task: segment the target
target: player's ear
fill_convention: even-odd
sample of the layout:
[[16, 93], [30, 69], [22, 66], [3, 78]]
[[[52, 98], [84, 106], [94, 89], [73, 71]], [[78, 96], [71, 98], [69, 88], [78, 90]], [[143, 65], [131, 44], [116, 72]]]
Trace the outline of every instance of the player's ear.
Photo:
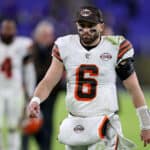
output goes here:
[[77, 27], [79, 24], [78, 22], [75, 23]]
[[100, 32], [103, 32], [104, 28], [104, 23], [99, 23], [98, 26], [99, 24], [99, 28]]

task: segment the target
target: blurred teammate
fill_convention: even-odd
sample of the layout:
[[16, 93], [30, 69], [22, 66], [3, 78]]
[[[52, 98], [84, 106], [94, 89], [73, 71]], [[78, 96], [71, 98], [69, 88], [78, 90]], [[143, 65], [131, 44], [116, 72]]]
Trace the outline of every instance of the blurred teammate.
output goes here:
[[40, 111], [40, 103], [44, 101], [59, 80], [65, 67], [67, 74], [67, 88], [66, 105], [69, 115], [62, 123], [60, 127], [60, 132], [58, 138], [60, 142], [66, 144], [66, 150], [94, 150], [98, 149], [113, 150], [121, 150], [125, 149], [127, 150], [135, 148], [134, 143], [123, 136], [118, 115], [115, 113], [119, 108], [118, 107], [116, 87], [116, 75], [118, 75], [129, 92], [130, 93], [140, 121], [141, 131], [141, 137], [144, 142], [144, 145], [150, 143], [150, 116], [148, 108], [145, 102], [145, 98], [141, 89], [134, 69], [133, 60], [134, 50], [130, 42], [121, 36], [102, 36], [104, 24], [102, 13], [97, 8], [91, 7], [82, 7], [77, 14], [76, 23], [78, 35], [70, 35], [58, 38], [53, 49], [53, 59], [51, 67], [48, 70], [45, 76], [39, 84], [36, 89], [28, 107], [28, 115], [31, 117], [37, 117]]
[[[40, 81], [41, 81], [45, 74], [51, 63], [51, 58], [52, 60], [51, 53], [54, 43], [55, 33], [54, 26], [50, 23], [47, 21], [41, 21], [36, 27], [34, 33], [34, 41], [32, 47], [30, 47], [30, 52], [32, 55], [34, 66], [35, 66], [37, 82], [36, 80], [37, 85]], [[42, 127], [38, 132], [31, 136], [34, 136], [39, 146], [39, 149], [42, 150], [50, 150], [52, 134], [53, 121], [52, 123], [53, 115], [54, 103], [56, 102], [56, 98], [58, 94], [58, 93], [62, 87], [60, 84], [51, 92], [51, 93], [47, 99], [48, 100], [43, 103], [42, 102], [41, 108], [42, 116], [43, 114], [44, 123]], [[28, 148], [28, 141], [27, 136], [24, 135], [23, 139], [23, 143], [22, 150], [27, 150]]]
[[[20, 138], [18, 130], [20, 118], [22, 116], [24, 97], [24, 88], [23, 84], [24, 82], [29, 81], [28, 85], [27, 83], [25, 84], [29, 87], [26, 88], [30, 95], [31, 95], [34, 86], [34, 76], [31, 74], [34, 72], [33, 65], [30, 63], [24, 62], [24, 58], [28, 55], [27, 48], [31, 45], [32, 41], [31, 39], [24, 37], [20, 37], [16, 36], [16, 26], [15, 21], [14, 21], [10, 19], [6, 19], [1, 22], [0, 33], [0, 149], [5, 150], [4, 144], [2, 143], [6, 140], [4, 140], [2, 134], [2, 130], [4, 126], [8, 128], [7, 141], [8, 150], [20, 150]], [[27, 65], [23, 67], [23, 64]], [[24, 73], [25, 76], [23, 76], [23, 71]], [[4, 122], [5, 119], [5, 124]]]

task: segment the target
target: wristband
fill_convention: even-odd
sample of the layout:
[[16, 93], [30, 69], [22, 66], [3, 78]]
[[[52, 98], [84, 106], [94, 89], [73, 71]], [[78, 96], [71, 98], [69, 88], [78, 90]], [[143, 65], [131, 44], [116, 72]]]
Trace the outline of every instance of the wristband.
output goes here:
[[141, 129], [143, 130], [147, 130], [150, 129], [150, 112], [147, 106], [145, 105], [143, 106], [142, 106], [136, 109], [137, 115], [139, 119]]
[[30, 102], [30, 103], [35, 102], [39, 104], [41, 103], [41, 101], [39, 97], [33, 97]]

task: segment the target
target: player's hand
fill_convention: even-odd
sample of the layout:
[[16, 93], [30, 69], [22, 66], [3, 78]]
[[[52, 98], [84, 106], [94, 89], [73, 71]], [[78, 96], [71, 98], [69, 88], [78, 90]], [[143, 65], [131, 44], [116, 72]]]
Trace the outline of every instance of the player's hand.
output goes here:
[[39, 117], [40, 113], [40, 105], [36, 102], [30, 102], [28, 106], [27, 107], [27, 113], [28, 117], [32, 118], [36, 118]]
[[144, 143], [144, 147], [148, 145], [146, 144], [150, 144], [150, 129], [148, 130], [142, 130], [141, 133], [141, 141], [142, 139]]

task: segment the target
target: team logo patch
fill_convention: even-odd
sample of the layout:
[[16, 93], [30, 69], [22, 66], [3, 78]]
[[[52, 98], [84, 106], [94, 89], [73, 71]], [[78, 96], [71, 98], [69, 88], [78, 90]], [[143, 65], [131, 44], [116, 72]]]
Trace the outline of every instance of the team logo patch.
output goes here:
[[75, 131], [73, 132], [79, 133], [84, 131], [84, 127], [82, 125], [78, 125], [76, 126], [75, 126], [73, 130]]
[[102, 53], [104, 54], [100, 55], [100, 58], [105, 61], [107, 61], [111, 59], [112, 59], [112, 55], [108, 53]]
[[86, 17], [91, 15], [93, 13], [88, 9], [83, 9], [82, 11], [81, 9], [80, 15]]

